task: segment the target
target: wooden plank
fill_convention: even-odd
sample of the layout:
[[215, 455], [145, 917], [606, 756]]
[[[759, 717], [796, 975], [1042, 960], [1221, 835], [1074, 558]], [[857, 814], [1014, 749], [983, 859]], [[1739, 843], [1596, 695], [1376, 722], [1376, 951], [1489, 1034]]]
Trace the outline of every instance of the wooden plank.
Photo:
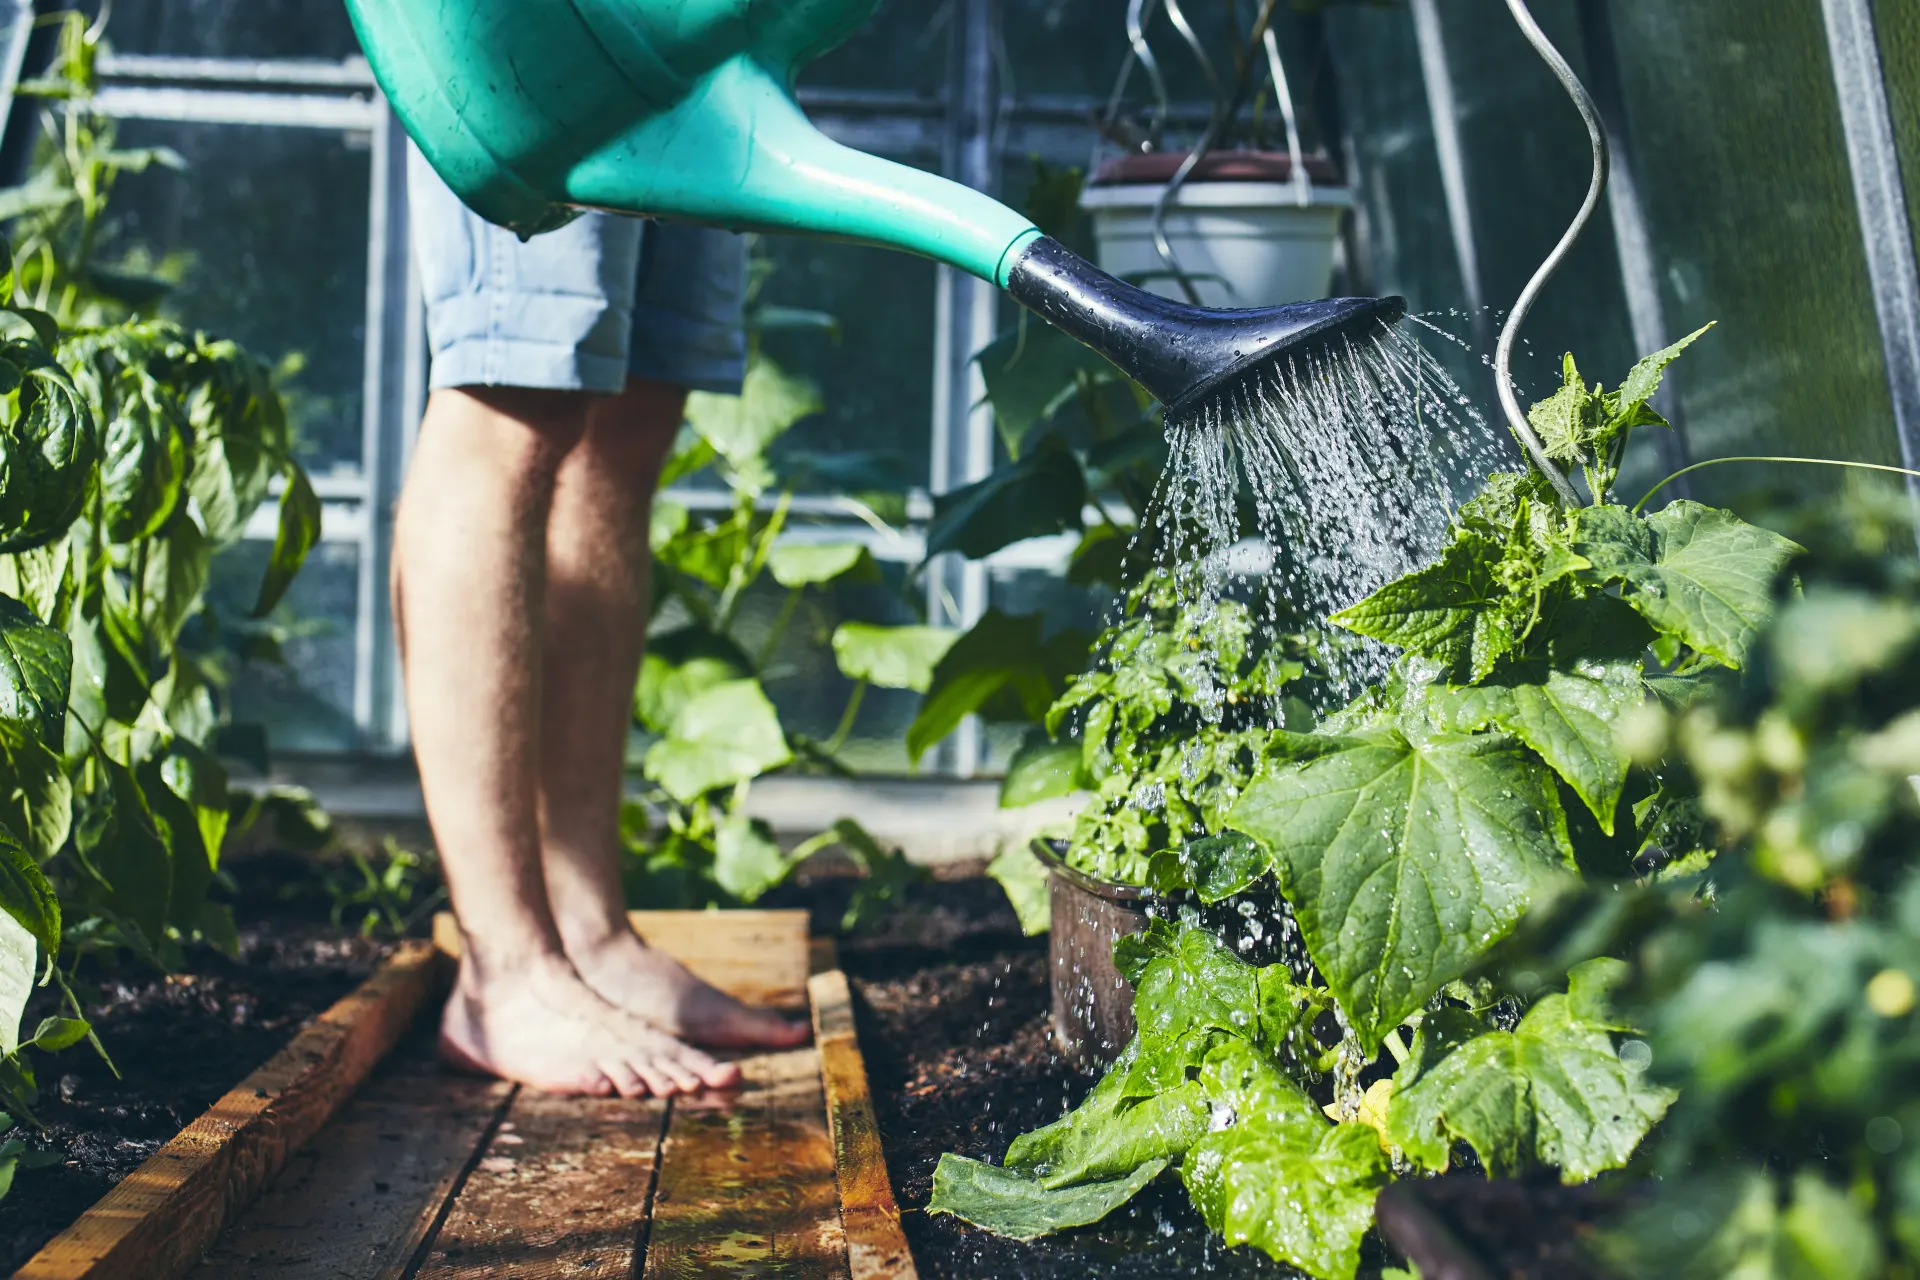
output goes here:
[[633, 1275], [668, 1110], [665, 1100], [564, 1098], [522, 1090], [463, 1187], [417, 1276], [417, 1280], [623, 1280]]
[[846, 1239], [841, 1229], [832, 1144], [827, 1128], [818, 1056], [812, 1048], [742, 1059], [746, 1082], [738, 1093], [674, 1098], [661, 1160], [644, 1262], [644, 1280], [696, 1280], [703, 1277], [778, 1277], [782, 1280], [844, 1280], [849, 1275]]
[[443, 962], [428, 942], [404, 942], [373, 977], [316, 1019], [286, 1047], [172, 1139], [16, 1272], [16, 1280], [176, 1280], [198, 1261], [228, 1220], [249, 1204], [296, 1150], [319, 1130], [412, 1023], [443, 973]]
[[222, 1236], [188, 1280], [403, 1276], [440, 1220], [454, 1189], [505, 1112], [514, 1091], [507, 1083], [447, 1074], [440, 1065], [430, 1027], [395, 1052], [313, 1140], [296, 1152], [273, 1186]]
[[[643, 939], [681, 961], [696, 975], [749, 1004], [796, 1011], [807, 1007], [804, 982], [809, 969], [808, 915], [804, 910], [734, 910], [726, 911], [631, 911], [631, 923]], [[452, 957], [461, 953], [459, 927], [450, 913], [438, 913], [434, 923], [434, 943]]]
[[900, 1214], [892, 1192], [862, 1055], [857, 1042], [850, 990], [845, 974], [837, 969], [813, 975], [808, 984], [827, 1111], [834, 1145], [841, 1216], [848, 1249], [851, 1280], [917, 1280], [917, 1271], [901, 1225]]
[[809, 976], [820, 974], [838, 969], [837, 945], [831, 937], [814, 937], [809, 940], [809, 955], [808, 972]]

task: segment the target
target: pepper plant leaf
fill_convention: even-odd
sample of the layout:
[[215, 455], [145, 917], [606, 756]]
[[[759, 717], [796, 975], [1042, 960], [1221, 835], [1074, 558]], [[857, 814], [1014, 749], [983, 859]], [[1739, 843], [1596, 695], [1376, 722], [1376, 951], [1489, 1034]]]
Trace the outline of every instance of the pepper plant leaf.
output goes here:
[[284, 470], [288, 481], [281, 497], [275, 538], [252, 612], [255, 617], [265, 616], [277, 605], [312, 549], [320, 540], [322, 528], [322, 505], [305, 471], [291, 464]]
[[1575, 549], [1593, 565], [1583, 576], [1621, 585], [1623, 598], [1656, 627], [1727, 666], [1739, 669], [1757, 632], [1772, 615], [1773, 587], [1780, 570], [1800, 548], [1785, 537], [1744, 522], [1727, 511], [1680, 499], [1643, 520], [1622, 506], [1583, 507], [1576, 515]]
[[32, 932], [18, 922], [10, 913], [0, 912], [0, 1058], [9, 1057], [19, 1049], [21, 1022], [37, 973], [35, 940]]
[[1296, 1266], [1323, 1280], [1351, 1280], [1358, 1268], [1361, 1241], [1373, 1224], [1374, 1199], [1388, 1181], [1390, 1168], [1374, 1130], [1363, 1124], [1330, 1125], [1322, 1121], [1289, 1117], [1283, 1123], [1270, 1123], [1257, 1114], [1197, 1141], [1182, 1165], [1183, 1180], [1209, 1228], [1221, 1233], [1229, 1246], [1252, 1244], [1276, 1260]]
[[67, 373], [39, 343], [16, 340], [0, 344], [0, 371], [7, 379], [6, 396], [13, 401], [0, 434], [0, 553], [25, 551], [58, 538], [78, 515], [93, 488], [93, 478], [100, 453], [100, 437], [93, 412]]
[[103, 758], [98, 762], [108, 784], [94, 801], [105, 808], [105, 822], [81, 829], [80, 842], [86, 864], [95, 870], [104, 883], [109, 907], [120, 919], [139, 930], [150, 947], [157, 946], [164, 936], [174, 878], [169, 840], [154, 815], [134, 775], [123, 765]]
[[756, 679], [736, 679], [713, 685], [688, 699], [673, 716], [668, 735], [650, 746], [643, 760], [643, 773], [681, 803], [691, 804], [710, 790], [735, 784], [791, 762], [792, 757], [776, 711]]
[[51, 957], [59, 950], [62, 922], [62, 911], [56, 893], [27, 848], [6, 832], [0, 831], [0, 911], [12, 919]]
[[1051, 1189], [1027, 1174], [948, 1153], [942, 1155], [934, 1173], [932, 1196], [925, 1212], [931, 1215], [948, 1214], [1000, 1236], [1028, 1241], [1057, 1231], [1100, 1221], [1157, 1178], [1169, 1162], [1163, 1157], [1142, 1163], [1120, 1178]]
[[59, 758], [37, 734], [15, 725], [0, 725], [0, 825], [27, 849], [36, 863], [45, 863], [62, 848], [72, 827], [73, 785]]
[[72, 645], [68, 637], [41, 622], [19, 601], [0, 595], [0, 719], [24, 727], [52, 746], [63, 743], [73, 661]]
[[847, 621], [836, 628], [832, 638], [833, 653], [841, 670], [848, 678], [866, 681], [879, 687], [926, 692], [932, 683], [936, 668], [963, 633], [950, 628], [914, 625], [886, 626]]
[[1606, 993], [1626, 971], [1622, 962], [1602, 958], [1576, 967], [1569, 975], [1569, 993], [1548, 995], [1536, 1003], [1513, 1031], [1490, 1031], [1467, 1040], [1438, 1044], [1423, 1026], [1420, 1047], [1396, 1078], [1389, 1120], [1390, 1135], [1412, 1159], [1428, 1169], [1445, 1169], [1453, 1143], [1468, 1142], [1492, 1177], [1513, 1176], [1536, 1164], [1557, 1167], [1566, 1183], [1585, 1181], [1606, 1170], [1621, 1167], [1677, 1095], [1675, 1091], [1652, 1084], [1620, 1060], [1612, 1034], [1626, 1028], [1607, 1010]]
[[1565, 819], [1549, 772], [1510, 738], [1439, 733], [1417, 744], [1388, 728], [1333, 740], [1326, 755], [1271, 771], [1253, 783], [1229, 814], [1229, 825], [1262, 841], [1272, 852], [1278, 881], [1299, 922], [1304, 942], [1368, 1052], [1377, 1052], [1381, 1039], [1515, 926], [1540, 879], [1574, 862]]

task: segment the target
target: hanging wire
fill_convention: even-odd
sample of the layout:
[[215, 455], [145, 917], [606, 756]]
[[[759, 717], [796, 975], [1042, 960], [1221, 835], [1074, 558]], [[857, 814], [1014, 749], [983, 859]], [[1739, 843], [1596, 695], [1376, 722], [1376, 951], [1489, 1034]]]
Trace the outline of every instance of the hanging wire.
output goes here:
[[[1590, 222], [1606, 189], [1611, 157], [1596, 105], [1568, 63], [1538, 25], [1524, 0], [1507, 0], [1508, 6], [1523, 35], [1552, 70], [1576, 106], [1588, 130], [1593, 154], [1592, 180], [1585, 201], [1571, 225], [1525, 287], [1501, 331], [1493, 363], [1497, 392], [1508, 423], [1536, 466], [1568, 507], [1581, 504], [1577, 490], [1547, 455], [1520, 408], [1510, 372], [1511, 358], [1521, 327], [1546, 283], [1562, 264]], [[1595, 503], [1602, 501], [1602, 495], [1594, 494]]]
[[[1237, 114], [1250, 88], [1256, 59], [1251, 56], [1251, 49], [1262, 43], [1269, 28], [1278, 0], [1262, 0], [1250, 37], [1248, 55], [1239, 58], [1233, 90], [1225, 97], [1216, 98], [1215, 109], [1207, 127], [1164, 188], [1155, 206], [1152, 224], [1153, 239], [1157, 254], [1174, 277], [1190, 305], [1203, 305], [1197, 289], [1180, 262], [1165, 231], [1166, 214], [1178, 192], [1207, 153], [1217, 145]], [[1164, 0], [1171, 18], [1177, 6], [1177, 0]], [[1195, 50], [1203, 60], [1205, 52]]]
[[1270, 26], [1262, 35], [1268, 66], [1285, 127], [1290, 163], [1290, 172], [1297, 206], [1311, 206], [1313, 199], [1312, 181], [1307, 169], [1294, 104], [1275, 33]]
[[1129, 0], [1126, 18], [1126, 28], [1129, 47], [1100, 120], [1087, 169], [1089, 178], [1098, 172], [1102, 145], [1113, 138], [1121, 107], [1136, 62], [1145, 70], [1155, 102], [1144, 142], [1138, 149], [1144, 151], [1158, 150], [1171, 107], [1165, 81], [1157, 58], [1145, 36], [1145, 26], [1151, 19], [1159, 0]]

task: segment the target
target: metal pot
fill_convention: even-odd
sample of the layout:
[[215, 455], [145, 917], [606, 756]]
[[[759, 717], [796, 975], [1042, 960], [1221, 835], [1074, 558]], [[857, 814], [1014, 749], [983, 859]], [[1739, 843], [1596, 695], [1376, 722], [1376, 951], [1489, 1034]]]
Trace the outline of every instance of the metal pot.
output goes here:
[[1063, 859], [1064, 843], [1036, 838], [1031, 848], [1048, 870], [1051, 915], [1050, 952], [1052, 988], [1052, 1018], [1057, 1044], [1070, 1059], [1086, 1067], [1111, 1063], [1134, 1035], [1133, 988], [1118, 972], [1112, 954], [1116, 939], [1145, 930], [1150, 918], [1148, 907], [1155, 895], [1147, 888], [1102, 882], [1067, 865]]

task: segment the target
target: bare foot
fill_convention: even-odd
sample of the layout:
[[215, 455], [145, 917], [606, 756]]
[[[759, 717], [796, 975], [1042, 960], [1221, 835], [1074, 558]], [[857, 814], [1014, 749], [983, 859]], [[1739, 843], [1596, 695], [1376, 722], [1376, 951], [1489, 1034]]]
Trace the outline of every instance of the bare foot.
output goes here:
[[483, 975], [469, 958], [464, 960], [441, 1022], [440, 1051], [456, 1067], [503, 1078], [556, 1094], [659, 1096], [735, 1087], [742, 1081], [738, 1066], [719, 1062], [601, 997], [562, 958]]
[[596, 944], [568, 946], [569, 956], [588, 985], [606, 999], [689, 1043], [720, 1049], [783, 1049], [806, 1043], [811, 1033], [806, 1023], [772, 1011], [749, 1006], [696, 977], [672, 957], [645, 944], [632, 930], [623, 929]]

